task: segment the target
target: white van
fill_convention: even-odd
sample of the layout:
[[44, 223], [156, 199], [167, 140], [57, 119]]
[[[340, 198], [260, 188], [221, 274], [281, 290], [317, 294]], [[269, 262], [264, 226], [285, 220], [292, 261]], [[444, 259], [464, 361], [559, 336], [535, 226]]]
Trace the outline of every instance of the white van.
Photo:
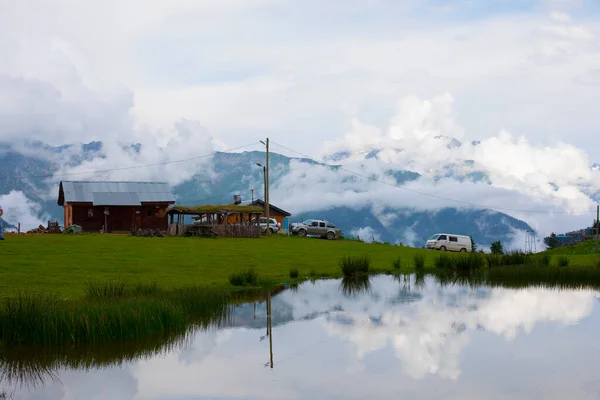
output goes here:
[[443, 233], [439, 233], [432, 236], [426, 243], [426, 249], [434, 249], [442, 251], [470, 252], [472, 251], [472, 245], [471, 240], [469, 236], [460, 235]]

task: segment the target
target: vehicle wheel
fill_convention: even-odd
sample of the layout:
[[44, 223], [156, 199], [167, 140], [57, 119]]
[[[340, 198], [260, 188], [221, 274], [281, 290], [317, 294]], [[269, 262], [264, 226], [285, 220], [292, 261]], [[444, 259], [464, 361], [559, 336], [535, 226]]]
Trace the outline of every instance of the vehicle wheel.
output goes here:
[[330, 240], [334, 240], [335, 238], [335, 234], [332, 232], [328, 232], [327, 235], [327, 239]]
[[298, 231], [298, 235], [301, 237], [306, 237], [307, 233], [306, 230], [303, 229]]
[[446, 247], [445, 246], [441, 246], [439, 250], [442, 251], [446, 251]]
[[274, 230], [271, 228], [269, 228], [270, 234], [271, 235], [275, 234], [274, 233]]
[[460, 252], [467, 252], [466, 248], [461, 248]]

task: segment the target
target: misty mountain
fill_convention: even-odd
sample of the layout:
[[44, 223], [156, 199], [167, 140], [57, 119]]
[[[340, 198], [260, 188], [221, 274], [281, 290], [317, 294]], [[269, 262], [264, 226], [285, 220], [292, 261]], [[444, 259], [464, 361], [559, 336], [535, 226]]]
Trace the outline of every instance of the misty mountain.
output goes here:
[[[514, 233], [531, 229], [526, 223], [502, 213], [484, 210], [460, 209], [448, 207], [435, 211], [417, 211], [407, 208], [394, 208], [386, 207], [375, 209], [371, 206], [356, 207], [342, 202], [334, 206], [319, 206], [319, 193], [311, 193], [313, 206], [300, 212], [290, 208], [292, 222], [311, 218], [320, 218], [329, 220], [339, 226], [347, 236], [359, 237], [367, 241], [377, 241], [422, 246], [426, 238], [437, 232], [453, 232], [471, 235], [478, 244], [487, 245], [495, 240], [510, 241]], [[62, 222], [62, 210], [56, 203], [59, 178], [48, 178], [65, 165], [76, 166], [87, 160], [103, 157], [103, 146], [100, 142], [52, 147], [39, 142], [18, 145], [0, 144], [0, 195], [5, 195], [13, 191], [22, 191], [28, 199], [39, 205], [38, 217], [49, 216]], [[217, 152], [212, 158], [209, 171], [200, 171], [191, 178], [173, 186], [173, 191], [179, 204], [188, 205], [230, 203], [234, 194], [240, 194], [244, 200], [251, 200], [251, 189], [255, 189], [254, 198], [263, 198], [263, 170], [256, 163], [264, 163], [265, 153], [258, 151], [227, 153]], [[290, 179], [292, 163], [322, 167], [337, 174], [339, 166], [324, 165], [309, 159], [293, 158], [271, 152], [270, 159], [270, 178], [272, 203], [285, 209], [285, 204], [278, 204], [276, 198], [285, 203], [285, 193], [276, 194], [280, 183]], [[409, 170], [388, 169], [383, 169], [386, 176], [393, 177], [398, 186], [419, 179], [420, 174]], [[461, 166], [449, 165], [439, 175], [453, 177], [458, 180], [470, 180], [485, 181], [485, 175], [474, 172], [460, 176]], [[357, 183], [357, 190], [361, 189], [357, 177], [340, 174], [338, 180], [343, 183]], [[123, 146], [132, 152], [140, 152], [139, 145]], [[365, 153], [365, 158], [377, 159], [377, 152]], [[75, 175], [63, 179], [85, 179], [85, 176]], [[448, 140], [449, 147], [461, 144]]]

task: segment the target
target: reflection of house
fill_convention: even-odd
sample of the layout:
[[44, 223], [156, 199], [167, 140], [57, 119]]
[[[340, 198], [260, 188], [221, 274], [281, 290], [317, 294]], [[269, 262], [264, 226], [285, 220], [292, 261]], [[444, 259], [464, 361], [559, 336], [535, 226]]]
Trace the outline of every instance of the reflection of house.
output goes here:
[[64, 207], [64, 227], [67, 228], [75, 224], [81, 226], [84, 231], [130, 231], [140, 229], [153, 229], [168, 230], [168, 220], [165, 212], [169, 205], [176, 203], [167, 183], [149, 182], [117, 182], [61, 181], [59, 189], [58, 205]]
[[[275, 218], [282, 228], [284, 225], [284, 219], [290, 217], [291, 215], [290, 213], [282, 209], [277, 207], [270, 203], [269, 213], [271, 218]], [[262, 208], [264, 211], [265, 206], [265, 201], [258, 199], [251, 202], [242, 203], [239, 205], [250, 205]], [[232, 216], [232, 219], [230, 223], [234, 223], [239, 221], [236, 216]], [[260, 216], [265, 216], [264, 212]]]

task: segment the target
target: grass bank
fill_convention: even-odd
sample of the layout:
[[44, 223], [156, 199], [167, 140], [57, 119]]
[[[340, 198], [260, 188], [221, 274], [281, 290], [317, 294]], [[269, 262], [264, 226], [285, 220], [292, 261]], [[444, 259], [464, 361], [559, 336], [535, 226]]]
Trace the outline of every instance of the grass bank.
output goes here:
[[[35, 294], [54, 294], [62, 299], [76, 300], [85, 297], [87, 281], [121, 280], [128, 284], [151, 281], [168, 290], [192, 286], [199, 288], [229, 289], [239, 284], [254, 285], [266, 282], [279, 283], [293, 283], [309, 278], [342, 277], [341, 260], [369, 258], [369, 274], [423, 271], [435, 271], [441, 254], [451, 260], [457, 260], [466, 255], [379, 244], [368, 244], [350, 240], [332, 241], [276, 235], [275, 237], [255, 239], [210, 239], [177, 237], [149, 238], [120, 235], [44, 235], [12, 236], [0, 244], [0, 298], [14, 297], [23, 290]], [[595, 267], [598, 261], [594, 254], [579, 254], [588, 248], [574, 254], [550, 252], [549, 267], [557, 266], [561, 257], [568, 257], [568, 267]], [[509, 256], [500, 260], [500, 264], [520, 261]], [[480, 258], [470, 260], [478, 264]]]
[[383, 273], [394, 268], [392, 264], [393, 260], [399, 260], [404, 271], [413, 269], [414, 255], [421, 252], [424, 256], [425, 267], [433, 267], [435, 257], [438, 253], [416, 249], [380, 244], [367, 244], [354, 241], [330, 241], [306, 238], [276, 236], [271, 238], [249, 239], [209, 239], [176, 237], [150, 238], [110, 235], [34, 235], [28, 236], [12, 236], [1, 243], [0, 288], [0, 297], [13, 296], [20, 291], [27, 290], [34, 293], [55, 293], [63, 298], [76, 299], [85, 295], [85, 283], [91, 280], [102, 281], [121, 279], [129, 283], [144, 281], [154, 281], [166, 288], [191, 286], [210, 288], [231, 288], [230, 276], [238, 272], [253, 269], [261, 280], [276, 282], [293, 282], [312, 277], [341, 277], [339, 262], [344, 256], [369, 256], [371, 263], [370, 273]]

